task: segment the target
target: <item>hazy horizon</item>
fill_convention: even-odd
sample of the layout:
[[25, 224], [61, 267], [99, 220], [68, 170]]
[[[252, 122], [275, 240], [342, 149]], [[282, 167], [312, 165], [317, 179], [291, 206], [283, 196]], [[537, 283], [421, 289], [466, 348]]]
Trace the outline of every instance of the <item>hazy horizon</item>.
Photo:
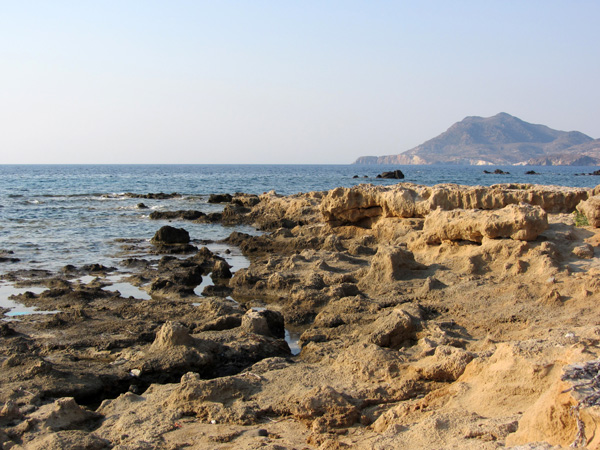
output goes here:
[[600, 2], [532, 1], [526, 3], [461, 1], [452, 3], [435, 1], [412, 5], [393, 2], [362, 3], [353, 1], [285, 3], [265, 2], [119, 1], [91, 2], [39, 1], [5, 2], [0, 9], [0, 50], [4, 64], [0, 74], [1, 164], [351, 164], [358, 156], [398, 154], [431, 139], [467, 116], [489, 117], [503, 111], [526, 121], [565, 131], [577, 131], [599, 138], [600, 62], [598, 55]]

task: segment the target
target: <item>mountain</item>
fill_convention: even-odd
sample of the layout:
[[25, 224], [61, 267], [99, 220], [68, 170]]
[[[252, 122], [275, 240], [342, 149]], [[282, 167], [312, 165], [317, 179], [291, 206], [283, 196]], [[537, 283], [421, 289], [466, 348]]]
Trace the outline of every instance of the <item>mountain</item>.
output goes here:
[[371, 156], [364, 156], [357, 159], [354, 164], [456, 164], [479, 165], [509, 165], [520, 164], [543, 165], [563, 164], [576, 165], [600, 165], [600, 142], [582, 133], [575, 131], [568, 132], [555, 130], [543, 125], [531, 124], [504, 112], [488, 118], [471, 116], [451, 126], [447, 131], [428, 141], [401, 154], [375, 157]]

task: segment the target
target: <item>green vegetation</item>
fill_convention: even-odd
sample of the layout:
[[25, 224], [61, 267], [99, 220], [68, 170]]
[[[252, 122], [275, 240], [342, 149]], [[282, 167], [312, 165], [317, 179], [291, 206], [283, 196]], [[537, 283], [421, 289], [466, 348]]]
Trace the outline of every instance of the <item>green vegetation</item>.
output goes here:
[[587, 218], [582, 212], [576, 211], [572, 214], [574, 215], [575, 225], [578, 227], [590, 226]]

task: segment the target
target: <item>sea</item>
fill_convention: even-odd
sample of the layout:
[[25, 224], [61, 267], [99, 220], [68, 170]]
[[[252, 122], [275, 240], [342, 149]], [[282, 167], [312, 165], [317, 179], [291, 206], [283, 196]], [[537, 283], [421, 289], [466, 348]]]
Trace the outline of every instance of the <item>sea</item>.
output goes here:
[[[206, 213], [222, 211], [223, 205], [208, 203], [209, 194], [242, 192], [257, 194], [272, 191], [285, 195], [303, 192], [328, 190], [340, 186], [348, 187], [363, 183], [382, 185], [396, 184], [400, 181], [375, 178], [383, 171], [402, 170], [406, 182], [428, 185], [451, 183], [466, 185], [489, 185], [501, 183], [522, 183], [582, 187], [593, 187], [600, 183], [600, 176], [576, 175], [595, 171], [600, 167], [544, 166], [395, 166], [373, 165], [0, 165], [0, 306], [7, 305], [7, 293], [13, 293], [7, 275], [18, 270], [39, 270], [58, 271], [66, 265], [102, 264], [108, 267], [118, 267], [123, 254], [123, 244], [129, 242], [148, 242], [161, 226], [166, 224], [186, 228], [193, 240], [227, 256], [235, 270], [248, 264], [240, 252], [217, 243], [235, 231], [258, 234], [260, 232], [248, 226], [225, 227], [219, 224], [198, 224], [190, 222], [172, 222], [149, 220], [149, 213], [158, 210], [199, 210]], [[162, 193], [179, 193], [180, 196], [169, 199], [148, 199], [132, 198], [129, 194]], [[500, 169], [509, 174], [501, 175], [483, 173]], [[139, 209], [138, 203], [143, 203], [148, 209]], [[533, 169], [538, 175], [526, 175]]]

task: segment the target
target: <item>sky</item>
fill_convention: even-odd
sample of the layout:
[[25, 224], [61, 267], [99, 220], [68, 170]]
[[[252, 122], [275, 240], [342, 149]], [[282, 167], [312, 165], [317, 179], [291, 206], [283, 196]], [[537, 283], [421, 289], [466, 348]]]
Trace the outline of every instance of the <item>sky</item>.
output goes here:
[[40, 0], [0, 0], [0, 164], [58, 163], [225, 164], [351, 164], [358, 156], [398, 154], [431, 139], [467, 116], [487, 117], [503, 112], [560, 130], [576, 130], [600, 139], [600, 4], [597, 0], [383, 1], [266, 1]]

